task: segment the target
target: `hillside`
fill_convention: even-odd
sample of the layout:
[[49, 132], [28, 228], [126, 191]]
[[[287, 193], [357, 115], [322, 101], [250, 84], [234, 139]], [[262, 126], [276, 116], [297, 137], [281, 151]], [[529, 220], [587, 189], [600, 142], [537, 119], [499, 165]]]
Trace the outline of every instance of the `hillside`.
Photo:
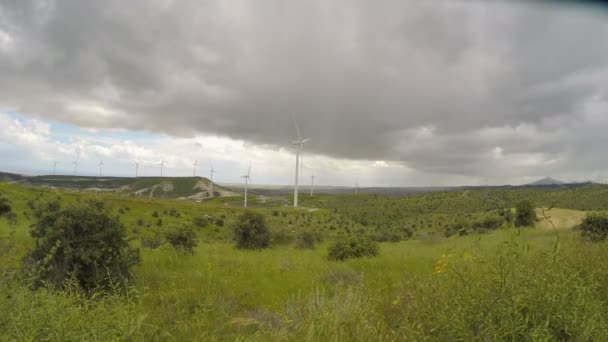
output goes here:
[[[2, 173], [0, 177], [0, 181], [9, 182], [18, 182], [25, 185], [56, 188], [75, 191], [108, 192], [130, 197], [162, 198], [195, 201], [201, 201], [211, 197], [211, 183], [207, 178], [199, 177], [181, 177], [177, 178], [167, 177], [105, 177], [71, 176], [58, 175], [54, 176], [24, 176]], [[239, 194], [213, 183], [213, 197], [237, 196]]]

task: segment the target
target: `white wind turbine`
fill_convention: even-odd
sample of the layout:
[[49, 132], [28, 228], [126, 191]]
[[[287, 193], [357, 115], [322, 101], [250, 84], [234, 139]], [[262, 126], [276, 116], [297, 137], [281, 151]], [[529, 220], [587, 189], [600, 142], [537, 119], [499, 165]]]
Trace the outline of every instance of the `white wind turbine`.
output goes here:
[[213, 189], [213, 174], [218, 171], [215, 171], [212, 163], [210, 161], [210, 186], [211, 198], [215, 197], [214, 196]]
[[101, 178], [102, 174], [102, 168], [104, 164], [102, 160], [101, 159], [98, 165], [99, 167], [99, 175]]
[[74, 166], [74, 175], [76, 175], [77, 174], [78, 166], [79, 163], [78, 158], [73, 162], [72, 162]]
[[294, 196], [294, 207], [298, 207], [298, 185], [300, 166], [300, 155], [302, 151], [304, 143], [310, 141], [310, 139], [303, 139], [299, 127], [296, 121], [295, 116], [292, 116], [297, 135], [297, 140], [292, 141], [292, 145], [297, 146], [296, 155], [296, 168], [295, 173]]
[[160, 176], [163, 177], [163, 168], [165, 167], [165, 163], [166, 165], [164, 158], [160, 163], [156, 164], [160, 166]]
[[134, 161], [135, 165], [135, 178], [139, 177], [138, 176], [138, 173], [140, 162], [137, 160]]
[[196, 160], [195, 163], [191, 164], [193, 165], [193, 176], [196, 177], [196, 175], [198, 164], [198, 160]]
[[247, 205], [247, 195], [248, 185], [250, 182], [250, 177], [251, 165], [251, 161], [249, 167], [247, 174], [240, 177], [245, 179], [244, 198], [244, 206], [246, 209]]
[[314, 186], [314, 181], [315, 177], [314, 172], [311, 176], [311, 184], [310, 195], [312, 198], [313, 194]]
[[61, 163], [54, 160], [53, 163], [53, 175], [56, 175], [56, 168], [57, 164], [59, 164]]

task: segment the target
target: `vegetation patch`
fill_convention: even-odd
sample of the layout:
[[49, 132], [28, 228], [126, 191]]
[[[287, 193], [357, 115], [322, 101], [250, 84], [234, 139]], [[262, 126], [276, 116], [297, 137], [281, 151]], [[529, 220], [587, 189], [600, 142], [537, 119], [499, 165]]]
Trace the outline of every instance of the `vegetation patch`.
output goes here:
[[82, 203], [76, 203], [62, 209], [59, 200], [53, 199], [42, 204], [36, 208], [35, 215], [36, 220], [30, 231], [31, 236], [35, 241], [35, 247], [27, 256], [25, 260], [29, 266], [35, 287], [47, 286], [57, 289], [61, 288], [69, 281], [76, 281], [78, 287], [84, 290], [103, 289], [114, 283], [121, 283], [130, 276], [130, 268], [139, 262], [138, 250], [130, 248], [126, 238], [126, 230], [117, 217], [111, 215], [104, 202], [97, 200], [89, 200]]

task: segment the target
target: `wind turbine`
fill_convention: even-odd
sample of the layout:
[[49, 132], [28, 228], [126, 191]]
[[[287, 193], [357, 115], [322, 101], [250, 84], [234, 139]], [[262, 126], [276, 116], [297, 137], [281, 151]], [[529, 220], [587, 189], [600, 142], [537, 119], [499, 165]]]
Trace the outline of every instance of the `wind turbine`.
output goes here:
[[78, 174], [77, 173], [78, 162], [78, 158], [73, 162], [72, 162], [74, 166], [74, 175]]
[[196, 177], [196, 173], [198, 165], [198, 161], [197, 159], [193, 165], [192, 163], [193, 167], [193, 176]]
[[53, 163], [53, 174], [55, 177], [56, 173], [56, 165], [61, 163], [54, 160]]
[[248, 184], [250, 183], [250, 179], [251, 163], [250, 164], [247, 174], [242, 176], [245, 180], [244, 199], [244, 206], [246, 209], [247, 205], [247, 196]]
[[210, 161], [210, 186], [211, 198], [215, 197], [214, 196], [213, 189], [213, 174], [218, 171], [215, 171], [212, 163]]
[[292, 115], [293, 122], [296, 129], [297, 136], [297, 140], [292, 141], [292, 145], [297, 146], [296, 155], [296, 167], [295, 174], [294, 197], [294, 207], [298, 207], [298, 183], [300, 167], [300, 155], [302, 151], [304, 143], [308, 142], [311, 139], [307, 138], [307, 139], [302, 138], [300, 130], [295, 118], [296, 117]]
[[156, 164], [160, 166], [160, 176], [163, 177], [163, 169], [165, 166], [165, 161], [164, 159], [158, 164]]
[[101, 178], [102, 174], [102, 168], [104, 164], [102, 160], [101, 159], [98, 165], [99, 167], [99, 175]]
[[311, 176], [311, 185], [310, 194], [311, 198], [313, 196], [314, 184], [314, 177], [315, 179], [314, 172]]
[[137, 160], [135, 160], [135, 167], [136, 165], [135, 172], [135, 178], [139, 177], [138, 176], [138, 171], [140, 162]]

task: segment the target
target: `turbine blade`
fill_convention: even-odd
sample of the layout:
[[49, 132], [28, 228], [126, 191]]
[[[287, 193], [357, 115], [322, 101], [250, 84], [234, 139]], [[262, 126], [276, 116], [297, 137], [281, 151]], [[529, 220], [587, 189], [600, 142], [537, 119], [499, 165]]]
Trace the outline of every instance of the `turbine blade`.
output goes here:
[[301, 133], [298, 125], [294, 114], [292, 112], [292, 117], [294, 125], [295, 126], [298, 140], [302, 140]]

